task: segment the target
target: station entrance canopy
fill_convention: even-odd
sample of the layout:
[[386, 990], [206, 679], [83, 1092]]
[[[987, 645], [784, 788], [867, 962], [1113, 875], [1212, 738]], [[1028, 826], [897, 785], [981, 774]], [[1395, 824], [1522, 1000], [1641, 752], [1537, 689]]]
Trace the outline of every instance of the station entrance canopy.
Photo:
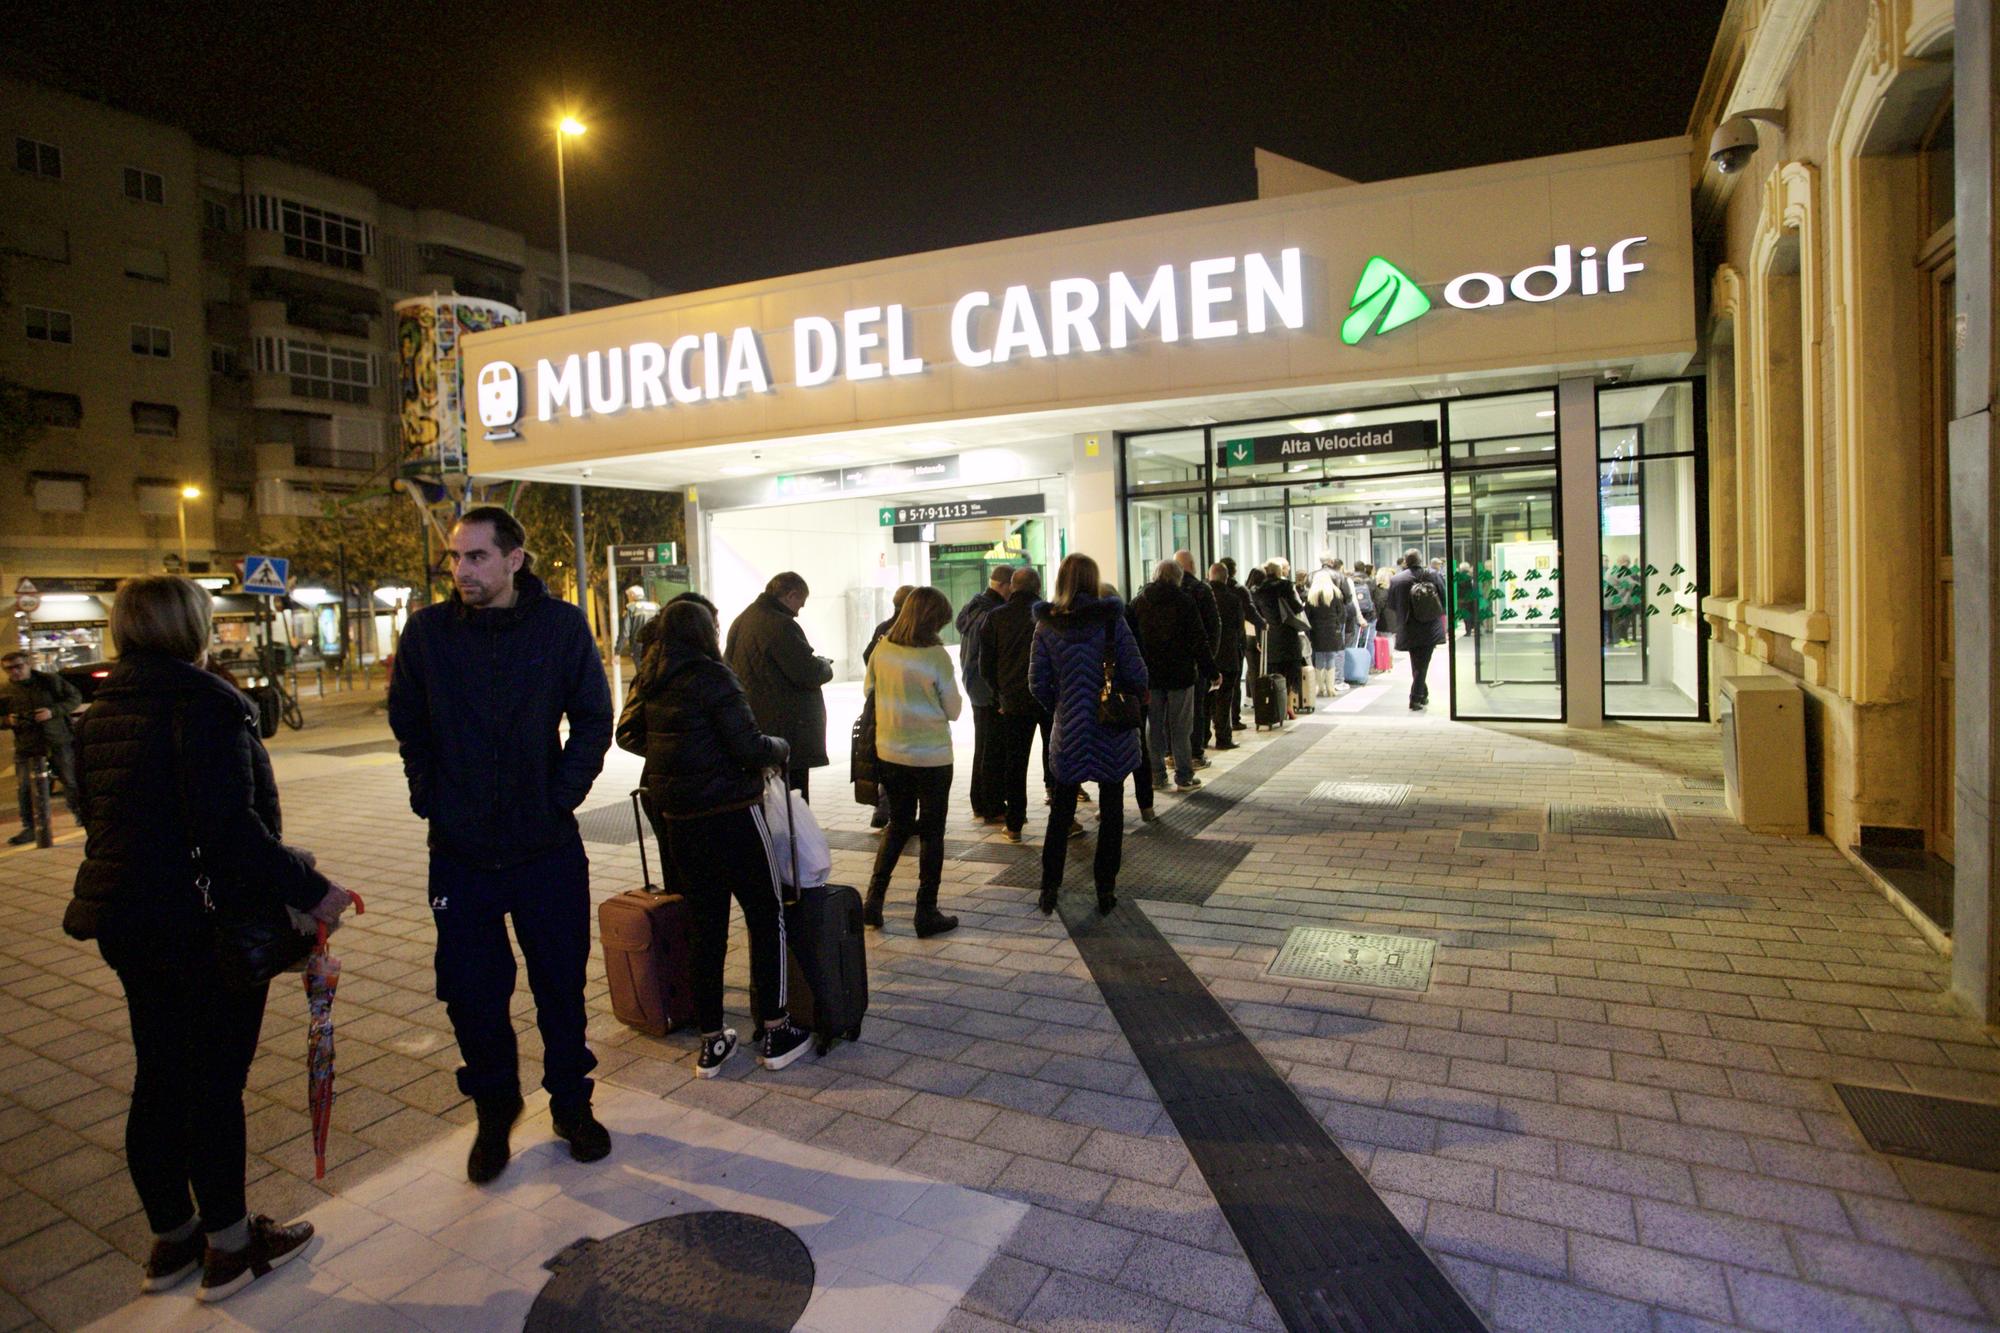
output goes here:
[[675, 485], [672, 454], [731, 443], [891, 432], [947, 423], [1042, 420], [1052, 428], [1120, 428], [1124, 412], [1318, 386], [1431, 382], [1514, 369], [1557, 371], [1620, 367], [1637, 376], [1677, 373], [1696, 348], [1686, 143], [1666, 141], [1307, 193], [854, 265], [489, 330], [465, 338], [466, 380], [480, 385], [469, 445], [474, 473], [570, 481], [587, 465], [598, 483]]

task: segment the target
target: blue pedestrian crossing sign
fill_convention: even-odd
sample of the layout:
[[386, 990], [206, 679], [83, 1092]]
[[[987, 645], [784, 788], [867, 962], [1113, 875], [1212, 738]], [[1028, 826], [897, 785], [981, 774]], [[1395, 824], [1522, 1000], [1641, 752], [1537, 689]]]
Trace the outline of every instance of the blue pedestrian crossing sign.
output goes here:
[[245, 558], [241, 585], [244, 592], [282, 596], [288, 592], [288, 559], [265, 555], [250, 555]]

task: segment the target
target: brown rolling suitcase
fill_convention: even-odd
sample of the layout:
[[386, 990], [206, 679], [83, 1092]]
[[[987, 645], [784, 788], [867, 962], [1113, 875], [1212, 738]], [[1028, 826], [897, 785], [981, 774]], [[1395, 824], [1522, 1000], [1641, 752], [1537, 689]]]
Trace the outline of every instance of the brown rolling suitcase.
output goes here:
[[640, 791], [634, 790], [632, 798], [644, 886], [607, 899], [599, 906], [599, 929], [614, 1016], [633, 1028], [658, 1037], [693, 1023], [694, 1014], [691, 975], [690, 913], [686, 898], [653, 884], [646, 861], [644, 819], [640, 805]]

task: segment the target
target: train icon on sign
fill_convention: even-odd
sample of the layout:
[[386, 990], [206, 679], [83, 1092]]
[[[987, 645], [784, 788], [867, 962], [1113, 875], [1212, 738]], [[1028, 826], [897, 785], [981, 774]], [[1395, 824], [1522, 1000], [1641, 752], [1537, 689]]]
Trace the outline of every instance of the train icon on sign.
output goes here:
[[477, 400], [479, 419], [486, 429], [484, 437], [487, 441], [502, 441], [518, 439], [520, 434], [514, 429], [521, 412], [521, 390], [519, 373], [516, 367], [507, 362], [495, 362], [484, 366], [479, 373], [477, 383]]

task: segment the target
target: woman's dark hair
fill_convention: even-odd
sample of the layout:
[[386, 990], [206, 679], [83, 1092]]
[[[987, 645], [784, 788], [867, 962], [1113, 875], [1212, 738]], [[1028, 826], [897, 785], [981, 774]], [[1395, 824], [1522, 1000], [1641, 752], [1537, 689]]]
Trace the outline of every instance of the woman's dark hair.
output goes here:
[[927, 647], [940, 645], [938, 631], [951, 620], [952, 608], [947, 598], [933, 586], [922, 586], [911, 589], [890, 629], [885, 634], [886, 641], [907, 647]]
[[1098, 566], [1094, 559], [1080, 552], [1074, 552], [1065, 558], [1058, 570], [1053, 604], [1056, 611], [1066, 612], [1079, 602], [1096, 598], [1102, 581]]
[[910, 595], [915, 589], [915, 585], [900, 585], [892, 595], [892, 612], [898, 614], [902, 611], [906, 602]]
[[1244, 584], [1247, 589], [1254, 590], [1260, 586], [1267, 579], [1262, 567], [1253, 566], [1244, 577]]
[[691, 649], [713, 659], [720, 660], [721, 654], [716, 617], [710, 609], [691, 599], [670, 603], [657, 618], [659, 625], [658, 643], [663, 653], [677, 646]]

